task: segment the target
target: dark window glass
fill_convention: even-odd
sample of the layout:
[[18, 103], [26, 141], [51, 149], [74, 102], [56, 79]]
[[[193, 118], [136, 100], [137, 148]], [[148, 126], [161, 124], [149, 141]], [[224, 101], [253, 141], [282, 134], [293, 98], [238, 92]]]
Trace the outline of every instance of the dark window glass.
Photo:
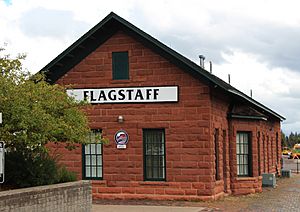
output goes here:
[[215, 129], [214, 136], [215, 152], [215, 178], [216, 180], [220, 180], [221, 178], [220, 179], [219, 166], [219, 129]]
[[260, 139], [261, 141], [260, 136], [260, 132], [258, 132], [257, 137], [257, 144], [258, 158], [258, 172], [260, 176], [261, 174], [261, 143]]
[[113, 76], [113, 80], [128, 80], [129, 78], [129, 65], [128, 52], [113, 52], [112, 55], [112, 64]]
[[278, 149], [279, 142], [278, 137], [278, 131], [276, 134], [276, 150], [275, 154], [276, 162], [276, 167], [278, 164], [278, 151], [279, 147]]
[[88, 136], [87, 139], [89, 140], [90, 144], [83, 145], [83, 178], [86, 179], [102, 179], [103, 175], [103, 171], [102, 166], [103, 168], [102, 149], [102, 144], [96, 143], [96, 138], [97, 136], [101, 136], [101, 130], [92, 130]]
[[147, 180], [159, 181], [163, 181], [166, 179], [165, 174], [165, 137], [164, 130], [160, 129], [144, 129], [143, 132], [144, 155], [144, 179]]
[[236, 141], [237, 161], [237, 175], [240, 176], [251, 176], [251, 148], [250, 133], [246, 132], [238, 132], [237, 134]]

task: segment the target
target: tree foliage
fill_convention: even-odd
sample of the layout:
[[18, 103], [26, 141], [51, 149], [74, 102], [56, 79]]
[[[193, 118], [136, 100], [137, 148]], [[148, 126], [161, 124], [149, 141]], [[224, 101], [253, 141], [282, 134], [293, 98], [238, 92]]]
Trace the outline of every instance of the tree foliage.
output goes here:
[[[43, 75], [39, 74], [33, 75], [22, 69], [22, 62], [25, 58], [25, 55], [19, 55], [13, 59], [10, 55], [4, 55], [5, 50], [0, 48], [0, 111], [3, 115], [3, 122], [0, 126], [0, 140], [5, 142], [7, 153], [5, 174], [8, 177], [4, 184], [16, 187], [24, 187], [64, 182], [76, 179], [76, 175], [61, 167], [56, 164], [56, 159], [51, 157], [48, 153], [46, 146], [47, 142], [64, 142], [67, 148], [71, 149], [75, 148], [76, 144], [86, 144], [90, 140], [86, 138], [90, 132], [87, 119], [83, 111], [79, 107], [89, 107], [85, 102], [76, 102], [74, 98], [68, 96], [65, 92], [66, 88], [57, 84], [51, 85], [46, 82]], [[108, 143], [107, 139], [103, 138], [99, 135], [95, 142], [99, 142]]]
[[24, 151], [26, 148], [32, 152], [41, 152], [46, 151], [45, 145], [49, 142], [65, 142], [70, 149], [77, 143], [83, 143], [87, 140], [85, 138], [89, 131], [87, 119], [85, 115], [79, 108], [83, 103], [79, 103], [67, 95], [63, 86], [57, 85], [51, 85], [46, 82], [41, 74], [32, 75], [27, 71], [22, 70], [22, 61], [26, 56], [20, 55], [13, 59], [8, 55], [3, 55], [4, 49], [1, 49], [2, 56], [0, 56], [0, 110], [3, 114], [3, 123], [0, 127], [0, 140], [5, 141], [6, 147], [14, 151]]
[[282, 146], [284, 146], [292, 148], [295, 146], [293, 145], [300, 143], [300, 134], [296, 132], [291, 132], [288, 136], [283, 133], [282, 134]]

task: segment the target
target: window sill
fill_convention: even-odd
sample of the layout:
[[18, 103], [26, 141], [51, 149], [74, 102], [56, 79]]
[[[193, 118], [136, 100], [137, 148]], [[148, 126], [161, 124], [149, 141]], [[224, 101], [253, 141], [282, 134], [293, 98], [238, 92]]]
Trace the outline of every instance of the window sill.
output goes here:
[[111, 80], [110, 83], [113, 84], [127, 84], [132, 82], [132, 80], [128, 79], [130, 80]]
[[148, 185], [151, 186], [169, 186], [169, 183], [164, 181], [146, 181], [142, 182], [139, 182], [140, 185], [145, 185], [143, 186], [147, 185], [146, 186]]
[[259, 178], [255, 177], [237, 177], [237, 180], [240, 181], [255, 181]]
[[106, 180], [98, 179], [92, 179], [91, 181], [93, 185], [106, 185], [107, 183], [107, 181]]

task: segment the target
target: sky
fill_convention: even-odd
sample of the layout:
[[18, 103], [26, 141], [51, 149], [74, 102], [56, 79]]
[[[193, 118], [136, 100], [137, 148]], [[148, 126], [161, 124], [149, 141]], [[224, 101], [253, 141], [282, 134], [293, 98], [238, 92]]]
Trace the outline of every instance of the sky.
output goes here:
[[253, 98], [286, 118], [282, 123], [282, 129], [287, 135], [292, 131], [300, 132], [300, 59], [296, 58], [300, 55], [300, 2], [289, 0], [243, 0], [208, 0], [153, 0], [149, 1], [131, 0], [87, 0], [83, 1], [69, 0], [0, 0], [0, 47], [4, 46], [7, 52], [13, 56], [19, 53], [26, 53], [27, 57], [24, 63], [24, 67], [33, 73], [37, 72], [112, 11], [191, 60], [199, 64], [199, 54], [206, 56], [205, 67], [209, 70], [209, 61], [213, 62], [213, 74], [228, 82], [229, 73], [232, 85], [249, 96], [252, 91]]

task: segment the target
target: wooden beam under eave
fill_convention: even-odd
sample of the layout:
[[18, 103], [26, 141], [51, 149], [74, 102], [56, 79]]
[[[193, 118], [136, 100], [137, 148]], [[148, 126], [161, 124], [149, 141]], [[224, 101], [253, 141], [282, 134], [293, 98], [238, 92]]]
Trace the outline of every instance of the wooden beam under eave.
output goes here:
[[63, 63], [59, 63], [59, 62], [54, 65], [56, 66], [63, 67], [65, 65]]

